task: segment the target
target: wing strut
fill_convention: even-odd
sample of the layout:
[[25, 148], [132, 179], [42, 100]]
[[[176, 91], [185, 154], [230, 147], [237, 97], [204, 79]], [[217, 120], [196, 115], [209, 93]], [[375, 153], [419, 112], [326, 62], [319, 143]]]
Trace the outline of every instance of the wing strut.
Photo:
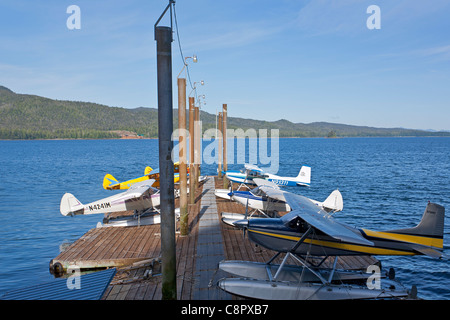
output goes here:
[[[277, 277], [286, 263], [288, 257], [291, 257], [297, 261], [314, 274], [323, 284], [327, 284], [331, 283], [335, 271], [338, 258], [337, 256], [335, 257], [332, 269], [328, 280], [323, 278], [323, 276], [318, 272], [310, 267], [306, 261], [299, 257], [295, 253], [296, 249], [300, 246], [311, 233], [313, 230], [313, 226], [309, 225], [308, 229], [302, 236], [299, 240], [286, 254], [282, 262], [278, 268], [273, 278], [269, 267], [266, 268], [270, 281], [274, 281]], [[275, 256], [271, 258], [267, 264], [268, 266], [280, 253], [279, 251]]]
[[310, 224], [307, 230], [302, 236], [296, 244], [291, 248], [290, 252], [293, 253], [295, 252], [298, 247], [302, 244], [308, 235], [312, 232], [313, 228]]
[[[297, 243], [291, 248], [289, 252], [287, 252], [273, 279], [276, 279], [279, 273], [285, 264], [288, 257], [291, 256], [291, 253], [295, 252], [295, 251], [304, 241], [311, 232], [312, 232], [313, 229], [310, 225], [308, 229], [305, 233], [304, 233]], [[304, 266], [306, 267], [305, 263]], [[304, 263], [302, 262], [301, 262], [302, 264]]]

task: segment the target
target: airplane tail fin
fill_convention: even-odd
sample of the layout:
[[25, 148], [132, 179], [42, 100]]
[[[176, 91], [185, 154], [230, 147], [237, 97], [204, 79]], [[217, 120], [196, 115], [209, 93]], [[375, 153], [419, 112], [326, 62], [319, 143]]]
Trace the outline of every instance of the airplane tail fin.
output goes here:
[[146, 175], [148, 174], [152, 171], [154, 170], [149, 166], [148, 166], [145, 168], [144, 175]]
[[118, 183], [117, 179], [116, 179], [110, 174], [106, 174], [103, 180], [103, 188], [106, 189], [114, 189], [109, 186], [114, 182], [114, 183]]
[[336, 189], [330, 194], [322, 204], [322, 206], [330, 211], [333, 211], [338, 212], [343, 210], [343, 199], [341, 194], [339, 190]]
[[444, 230], [444, 225], [445, 209], [444, 207], [434, 203], [428, 203], [424, 213], [420, 222], [416, 227], [389, 231], [389, 232], [406, 234], [420, 236], [439, 238], [443, 238]]
[[70, 193], [65, 193], [62, 198], [60, 204], [60, 212], [63, 216], [72, 215], [83, 214], [84, 210], [82, 203]]
[[309, 166], [302, 166], [300, 171], [297, 177], [296, 178], [297, 182], [301, 182], [300, 183], [309, 185], [310, 184], [311, 176], [311, 167]]
[[445, 213], [445, 209], [443, 206], [429, 202], [427, 206], [420, 222], [417, 226], [410, 228], [386, 231], [388, 233], [400, 234], [411, 238], [410, 242], [416, 244], [413, 249], [427, 255], [436, 256], [440, 254], [434, 251], [430, 253], [431, 248], [443, 249], [444, 223]]

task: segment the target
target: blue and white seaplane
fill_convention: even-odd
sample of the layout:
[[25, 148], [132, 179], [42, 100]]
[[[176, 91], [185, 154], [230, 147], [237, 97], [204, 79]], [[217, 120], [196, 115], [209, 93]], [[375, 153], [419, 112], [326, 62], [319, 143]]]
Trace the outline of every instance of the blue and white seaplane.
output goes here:
[[[287, 202], [282, 198], [269, 197], [266, 193], [267, 188], [276, 190], [280, 190], [279, 186], [270, 181], [258, 178], [256, 178], [252, 181], [258, 186], [250, 191], [230, 191], [228, 194], [231, 200], [235, 201], [246, 207], [246, 213], [244, 214], [226, 212], [222, 212], [222, 222], [233, 225], [234, 221], [242, 219], [265, 216], [266, 217], [277, 217], [279, 212], [287, 212], [291, 211], [291, 208]], [[308, 199], [327, 212], [332, 214], [343, 210], [343, 200], [342, 195], [339, 190], [335, 189], [323, 202], [311, 199]], [[250, 207], [252, 211], [248, 212]]]
[[[293, 210], [280, 218], [247, 219], [234, 222], [234, 226], [245, 230], [251, 241], [276, 253], [267, 263], [248, 261], [222, 261], [219, 265], [220, 269], [237, 277], [220, 279], [217, 283], [218, 287], [232, 294], [257, 299], [278, 299], [282, 300], [315, 299], [319, 300], [404, 298], [417, 295], [417, 288], [407, 289], [395, 280], [394, 271], [383, 275], [378, 265], [370, 266], [366, 272], [358, 272], [336, 268], [338, 256], [367, 255], [426, 255], [433, 258], [448, 258], [443, 252], [444, 223], [445, 207], [429, 202], [419, 224], [411, 228], [381, 231], [374, 231], [363, 228], [355, 228], [336, 220], [306, 197], [284, 191], [266, 188], [267, 196], [277, 199], [283, 198]], [[376, 268], [380, 282], [375, 286], [369, 285]], [[320, 266], [326, 259], [333, 258], [332, 266], [325, 268]], [[316, 264], [311, 264], [307, 259], [316, 257], [323, 260]], [[275, 263], [280, 254], [286, 254], [280, 265]], [[293, 260], [295, 264], [289, 264], [288, 260]]]
[[280, 176], [273, 174], [268, 173], [263, 170], [257, 166], [249, 164], [245, 164], [243, 169], [239, 171], [226, 171], [225, 174], [226, 178], [229, 180], [240, 184], [238, 190], [243, 186], [257, 186], [252, 179], [259, 178], [264, 179], [272, 182], [278, 185], [285, 186], [310, 186], [311, 176], [311, 167], [306, 165], [301, 167], [299, 174], [295, 177], [290, 177]]

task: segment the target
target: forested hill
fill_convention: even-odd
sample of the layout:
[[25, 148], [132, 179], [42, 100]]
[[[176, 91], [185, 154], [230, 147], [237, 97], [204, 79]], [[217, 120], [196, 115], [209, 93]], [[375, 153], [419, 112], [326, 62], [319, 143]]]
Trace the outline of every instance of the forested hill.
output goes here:
[[[55, 139], [59, 138], [80, 139], [119, 138], [118, 131], [131, 131], [140, 136], [151, 138], [156, 138], [158, 134], [158, 127], [157, 108], [143, 108], [129, 109], [109, 106], [86, 102], [55, 100], [34, 95], [22, 94], [17, 94], [5, 87], [0, 86], [0, 139]], [[234, 112], [229, 107], [228, 118], [228, 129], [237, 129], [279, 129], [280, 137], [317, 137], [384, 136], [450, 136], [450, 132], [433, 132], [396, 128], [390, 129], [355, 126], [321, 122], [307, 124], [295, 123], [286, 120], [270, 121], [263, 121], [233, 117]], [[216, 115], [201, 111], [202, 129], [215, 128]], [[177, 127], [177, 110], [174, 108], [174, 126]]]
[[157, 110], [144, 108], [132, 109], [113, 107], [87, 102], [54, 100], [34, 95], [17, 94], [4, 87], [0, 87], [0, 138], [7, 139], [42, 139], [65, 138], [118, 138], [117, 134], [110, 131], [119, 130], [125, 130], [137, 132], [153, 137], [157, 135]]

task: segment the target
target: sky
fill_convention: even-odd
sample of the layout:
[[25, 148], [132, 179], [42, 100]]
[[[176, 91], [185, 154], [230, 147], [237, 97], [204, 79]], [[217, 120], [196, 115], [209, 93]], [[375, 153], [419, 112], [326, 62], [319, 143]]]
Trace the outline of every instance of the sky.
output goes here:
[[[211, 113], [219, 112], [225, 102], [228, 107], [228, 116], [270, 121], [285, 119], [297, 123], [308, 123], [320, 121], [387, 128], [398, 127], [418, 129], [450, 130], [450, 1], [446, 0], [307, 0], [176, 0], [175, 7], [178, 34], [174, 25], [174, 39], [172, 46], [174, 108], [178, 106], [176, 79], [183, 66], [183, 57], [197, 56], [198, 62], [187, 59], [191, 83], [196, 83], [197, 94], [204, 97], [201, 109]], [[0, 0], [0, 84], [18, 93], [33, 94], [54, 99], [92, 102], [126, 108], [157, 107], [155, 23], [169, 2], [165, 0], [131, 0], [127, 1], [85, 0]], [[66, 10], [73, 4], [79, 7], [79, 29], [72, 27], [74, 12]], [[170, 25], [167, 14], [159, 25]], [[373, 5], [379, 8], [378, 13], [367, 9]], [[379, 28], [367, 27], [372, 25], [379, 22]]]

